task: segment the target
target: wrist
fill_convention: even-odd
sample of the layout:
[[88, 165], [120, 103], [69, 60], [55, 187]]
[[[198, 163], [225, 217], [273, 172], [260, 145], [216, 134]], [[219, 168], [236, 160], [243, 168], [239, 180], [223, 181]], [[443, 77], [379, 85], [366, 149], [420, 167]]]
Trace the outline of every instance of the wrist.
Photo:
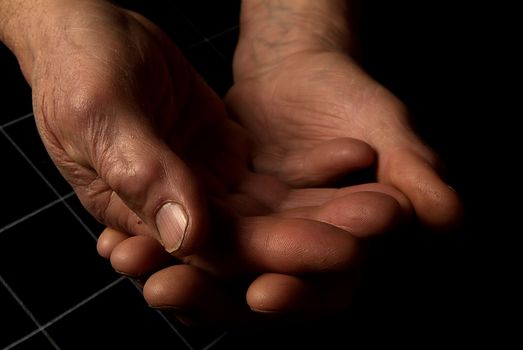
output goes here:
[[32, 50], [30, 42], [31, 37], [30, 33], [33, 32], [32, 28], [37, 26], [38, 16], [33, 14], [40, 12], [37, 8], [41, 5], [39, 0], [31, 0], [27, 1], [21, 0], [4, 0], [0, 2], [0, 39], [15, 55], [20, 63], [29, 61], [32, 54]]
[[4, 0], [0, 2], [0, 39], [11, 51], [16, 57], [19, 63], [21, 70], [29, 84], [31, 84], [31, 76], [36, 59], [49, 43], [48, 43], [58, 30], [59, 26], [54, 25], [51, 23], [58, 23], [54, 19], [59, 9], [64, 8], [66, 5], [74, 3], [72, 1], [48, 0]]
[[295, 0], [291, 1], [271, 0], [244, 0], [242, 4], [240, 22], [240, 36], [235, 57], [235, 70], [242, 69], [255, 69], [262, 66], [267, 68], [294, 54], [309, 51], [334, 51], [350, 53], [354, 43], [349, 19], [350, 11], [349, 7], [350, 1], [344, 0]]
[[85, 5], [101, 3], [106, 3], [105, 0], [78, 1], [74, 0], [0, 0], [0, 39], [14, 54], [27, 81], [31, 84], [31, 79], [33, 68], [39, 59], [44, 59], [53, 52], [58, 50], [58, 44], [61, 40], [65, 40], [67, 28], [74, 21], [83, 18]]

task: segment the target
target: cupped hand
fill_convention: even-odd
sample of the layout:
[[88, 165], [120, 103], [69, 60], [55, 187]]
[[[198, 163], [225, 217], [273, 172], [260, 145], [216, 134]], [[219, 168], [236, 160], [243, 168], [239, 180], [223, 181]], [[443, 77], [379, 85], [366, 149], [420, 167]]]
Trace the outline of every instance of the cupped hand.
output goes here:
[[377, 155], [376, 179], [380, 182], [394, 186], [405, 194], [413, 204], [418, 218], [428, 227], [438, 230], [452, 228], [460, 222], [462, 209], [459, 197], [438, 174], [440, 164], [437, 156], [412, 129], [407, 108], [397, 97], [373, 79], [345, 52], [332, 50], [290, 48], [291, 42], [285, 44], [286, 54], [277, 53], [278, 49], [253, 51], [254, 44], [240, 38], [234, 62], [234, 85], [225, 98], [229, 112], [255, 137], [257, 147], [253, 162], [255, 169], [263, 173], [274, 175], [283, 181], [298, 187], [314, 186], [336, 180], [340, 175], [368, 165], [351, 162], [350, 158], [360, 150], [354, 149], [355, 139], [371, 145]]

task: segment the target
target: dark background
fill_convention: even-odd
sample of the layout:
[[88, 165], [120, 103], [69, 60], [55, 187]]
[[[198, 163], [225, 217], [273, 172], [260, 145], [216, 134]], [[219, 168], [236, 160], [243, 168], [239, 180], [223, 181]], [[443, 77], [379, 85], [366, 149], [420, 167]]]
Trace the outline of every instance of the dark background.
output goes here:
[[[385, 343], [389, 345], [480, 344], [505, 342], [512, 329], [503, 320], [515, 311], [509, 286], [516, 257], [511, 237], [522, 230], [510, 224], [521, 205], [508, 205], [507, 198], [517, 199], [516, 190], [519, 177], [513, 167], [521, 157], [512, 156], [510, 150], [516, 148], [518, 138], [508, 136], [514, 120], [522, 117], [509, 108], [514, 94], [502, 79], [514, 77], [506, 43], [509, 37], [507, 9], [463, 2], [449, 4], [421, 1], [370, 1], [361, 4], [360, 34], [363, 66], [410, 106], [418, 131], [441, 156], [447, 166], [448, 181], [462, 195], [466, 209], [464, 226], [452, 234], [436, 235], [418, 228], [409, 232], [399, 232], [374, 243], [372, 250], [375, 260], [369, 267], [367, 279], [350, 314], [293, 327], [280, 326], [254, 330], [188, 329], [169, 317], [149, 309], [132, 283], [114, 273], [106, 261], [95, 255], [95, 239], [101, 228], [82, 208], [67, 183], [63, 181], [46, 155], [32, 120], [30, 90], [20, 73], [15, 59], [5, 47], [0, 47], [1, 78], [0, 145], [3, 162], [0, 173], [2, 206], [0, 218], [0, 318], [3, 327], [0, 331], [0, 348], [29, 349], [76, 349], [114, 346], [127, 349], [192, 348], [283, 348], [348, 348], [353, 345]], [[212, 87], [222, 96], [232, 84], [231, 61], [238, 33], [239, 1], [177, 1], [149, 2], [136, 0], [119, 2], [124, 6], [142, 13], [163, 28]]]

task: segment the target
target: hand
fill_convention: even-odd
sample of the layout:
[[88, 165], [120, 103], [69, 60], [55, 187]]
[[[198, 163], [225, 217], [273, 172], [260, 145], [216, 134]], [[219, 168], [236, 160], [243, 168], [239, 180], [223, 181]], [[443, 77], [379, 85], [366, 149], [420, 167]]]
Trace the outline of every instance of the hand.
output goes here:
[[245, 325], [264, 321], [267, 315], [278, 316], [312, 317], [345, 310], [351, 304], [351, 294], [357, 285], [358, 271], [364, 255], [364, 244], [367, 238], [393, 229], [403, 218], [407, 219], [411, 210], [410, 203], [399, 191], [381, 184], [368, 184], [338, 189], [319, 188], [315, 189], [292, 189], [269, 176], [248, 174], [231, 193], [214, 201], [220, 209], [215, 221], [211, 220], [211, 239], [201, 252], [183, 259], [183, 264], [172, 260], [156, 241], [147, 236], [132, 236], [109, 228], [104, 231], [98, 241], [99, 254], [111, 260], [114, 270], [144, 281], [144, 297], [151, 306], [171, 310], [182, 322], [200, 325]]
[[458, 195], [438, 176], [439, 158], [413, 131], [406, 106], [389, 91], [365, 73], [350, 55], [351, 30], [347, 28], [346, 1], [320, 1], [313, 3], [297, 2], [280, 6], [277, 1], [252, 1], [242, 3], [241, 33], [234, 59], [234, 85], [225, 99], [229, 112], [254, 136], [257, 146], [253, 163], [256, 171], [276, 176], [283, 181], [298, 187], [313, 186], [334, 180], [348, 171], [368, 165], [353, 162], [350, 155], [361, 152], [354, 145], [354, 140], [360, 140], [372, 146], [377, 154], [377, 181], [394, 186], [404, 193], [413, 204], [418, 218], [428, 227], [435, 229], [448, 229], [459, 223], [462, 209]]
[[[229, 110], [256, 138], [258, 147], [253, 163], [256, 170], [277, 176], [281, 180], [297, 186], [313, 186], [332, 179], [342, 173], [354, 167], [346, 158], [355, 152], [351, 151], [353, 145], [344, 140], [348, 137], [367, 142], [375, 149], [378, 157], [377, 177], [379, 181], [397, 187], [412, 201], [419, 219], [429, 227], [440, 229], [452, 227], [459, 219], [461, 210], [458, 197], [443, 181], [438, 175], [438, 158], [416, 135], [410, 127], [405, 106], [387, 90], [372, 79], [347, 55], [334, 52], [310, 52], [306, 51], [294, 54], [269, 69], [249, 70], [249, 75], [237, 68], [236, 82], [226, 99]], [[322, 165], [321, 156], [330, 160], [332, 172]]]
[[[114, 6], [105, 1], [60, 2], [49, 1], [39, 5], [45, 16], [36, 16], [40, 22], [37, 30], [11, 42], [26, 78], [32, 87], [36, 122], [44, 144], [57, 167], [72, 186], [83, 204], [98, 220], [108, 226], [134, 234], [148, 235], [161, 241], [169, 252], [182, 256], [192, 253], [205, 238], [207, 227], [207, 206], [199, 180], [187, 163], [203, 163], [217, 154], [205, 148], [209, 134], [228, 139], [228, 143], [243, 142], [230, 135], [222, 102], [189, 65], [175, 46], [154, 24], [137, 14]], [[219, 157], [234, 171], [236, 156], [241, 164], [243, 145], [235, 148], [235, 152], [227, 153], [221, 142]], [[27, 50], [21, 50], [22, 39], [27, 39]], [[26, 20], [27, 28], [33, 21]], [[213, 164], [207, 171], [214, 172]]]

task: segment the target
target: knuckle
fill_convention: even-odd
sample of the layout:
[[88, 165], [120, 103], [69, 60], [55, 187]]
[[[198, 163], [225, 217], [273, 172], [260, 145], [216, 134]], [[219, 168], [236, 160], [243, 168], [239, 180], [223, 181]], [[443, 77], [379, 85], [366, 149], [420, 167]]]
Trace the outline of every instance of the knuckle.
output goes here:
[[123, 156], [117, 152], [117, 157], [110, 157], [105, 161], [105, 165], [102, 171], [105, 173], [103, 176], [111, 188], [125, 201], [127, 205], [133, 208], [141, 207], [144, 203], [154, 183], [163, 177], [163, 169], [160, 163], [152, 159], [143, 159], [137, 160], [130, 157]]

